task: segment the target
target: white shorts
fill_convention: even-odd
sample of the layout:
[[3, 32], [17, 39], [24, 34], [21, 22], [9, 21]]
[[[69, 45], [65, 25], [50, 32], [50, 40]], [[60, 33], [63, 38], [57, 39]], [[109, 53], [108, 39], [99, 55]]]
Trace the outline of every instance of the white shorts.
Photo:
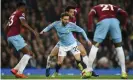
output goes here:
[[73, 43], [72, 45], [68, 46], [59, 46], [59, 51], [58, 56], [66, 56], [68, 51], [70, 51], [73, 55], [80, 54], [80, 52], [77, 46], [77, 42]]

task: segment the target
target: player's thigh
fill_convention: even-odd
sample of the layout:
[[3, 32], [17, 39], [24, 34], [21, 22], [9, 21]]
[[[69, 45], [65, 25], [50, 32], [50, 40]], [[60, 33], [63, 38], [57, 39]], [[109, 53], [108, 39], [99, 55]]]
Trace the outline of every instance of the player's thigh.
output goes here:
[[122, 40], [121, 30], [119, 24], [120, 24], [118, 20], [116, 19], [112, 19], [111, 23], [112, 21], [112, 23], [110, 27], [109, 31], [114, 43], [120, 43]]
[[59, 47], [58, 42], [56, 45], [52, 50], [50, 54], [50, 56], [57, 56], [59, 51]]
[[58, 64], [62, 64], [65, 56], [67, 55], [66, 51], [63, 51], [65, 50], [61, 48], [63, 47], [59, 47], [58, 60]]
[[79, 44], [78, 45], [78, 49], [79, 49], [81, 53], [79, 53], [83, 56], [85, 56], [87, 52], [86, 51], [83, 45], [81, 43]]
[[70, 51], [71, 51], [71, 52], [74, 56], [76, 60], [81, 60], [80, 55], [81, 52], [80, 51], [78, 48], [78, 46], [73, 47]]
[[105, 19], [101, 21], [96, 24], [96, 29], [94, 34], [94, 38], [93, 41], [100, 43], [104, 40], [106, 36], [109, 29], [109, 20], [107, 19]]
[[27, 46], [27, 44], [24, 40], [20, 35], [15, 35], [17, 36], [8, 37], [8, 42], [12, 44], [13, 44], [13, 45], [16, 49], [18, 51], [22, 49], [26, 46]]

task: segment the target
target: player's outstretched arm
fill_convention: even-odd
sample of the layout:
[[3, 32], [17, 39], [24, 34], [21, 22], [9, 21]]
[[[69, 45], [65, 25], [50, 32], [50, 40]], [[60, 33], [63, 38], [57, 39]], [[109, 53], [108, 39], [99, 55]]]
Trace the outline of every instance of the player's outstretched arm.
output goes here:
[[5, 35], [6, 33], [7, 35], [7, 33], [9, 29], [8, 23], [7, 23], [4, 28]]
[[38, 33], [31, 28], [28, 24], [25, 19], [20, 19], [22, 25], [24, 26], [29, 30], [34, 33], [34, 34], [36, 38], [39, 37]]
[[83, 29], [81, 28], [82, 29], [81, 32], [81, 33], [87, 42], [90, 47], [92, 44], [90, 40], [88, 39], [87, 35]]
[[79, 32], [81, 33], [87, 42], [89, 46], [92, 44], [90, 40], [88, 39], [87, 35], [83, 29], [76, 25], [72, 23], [71, 25], [74, 26], [70, 28], [72, 28], [72, 31]]
[[50, 24], [39, 33], [42, 34], [45, 32], [47, 32], [53, 28], [55, 24], [55, 22], [51, 23], [53, 24]]
[[92, 8], [88, 15], [88, 31], [91, 32], [92, 32], [93, 23], [93, 19], [96, 13], [97, 12], [93, 9]]
[[127, 12], [119, 8], [118, 13], [119, 11], [120, 15], [121, 13], [124, 18], [124, 23], [122, 25], [124, 30], [125, 29], [126, 31], [127, 19], [128, 21], [128, 16]]

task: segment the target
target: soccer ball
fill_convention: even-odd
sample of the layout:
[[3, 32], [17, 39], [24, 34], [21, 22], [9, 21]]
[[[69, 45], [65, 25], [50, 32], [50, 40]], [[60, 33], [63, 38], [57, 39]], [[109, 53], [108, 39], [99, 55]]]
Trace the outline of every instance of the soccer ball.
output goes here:
[[92, 72], [90, 72], [84, 69], [82, 72], [82, 78], [87, 79], [85, 78], [90, 78], [92, 76]]

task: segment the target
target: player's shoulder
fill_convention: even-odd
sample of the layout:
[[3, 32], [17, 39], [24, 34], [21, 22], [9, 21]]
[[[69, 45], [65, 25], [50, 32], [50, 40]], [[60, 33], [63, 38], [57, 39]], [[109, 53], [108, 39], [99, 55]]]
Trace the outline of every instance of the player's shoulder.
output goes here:
[[25, 16], [25, 13], [21, 11], [17, 10], [12, 13], [19, 16], [20, 15]]
[[53, 26], [57, 26], [62, 22], [60, 21], [55, 21], [50, 24]]
[[77, 25], [75, 23], [71, 22], [67, 23], [71, 25]]
[[95, 8], [93, 9], [98, 8], [99, 8], [101, 4], [97, 5], [96, 5], [91, 8]]
[[54, 21], [53, 24], [58, 24], [62, 21]]

